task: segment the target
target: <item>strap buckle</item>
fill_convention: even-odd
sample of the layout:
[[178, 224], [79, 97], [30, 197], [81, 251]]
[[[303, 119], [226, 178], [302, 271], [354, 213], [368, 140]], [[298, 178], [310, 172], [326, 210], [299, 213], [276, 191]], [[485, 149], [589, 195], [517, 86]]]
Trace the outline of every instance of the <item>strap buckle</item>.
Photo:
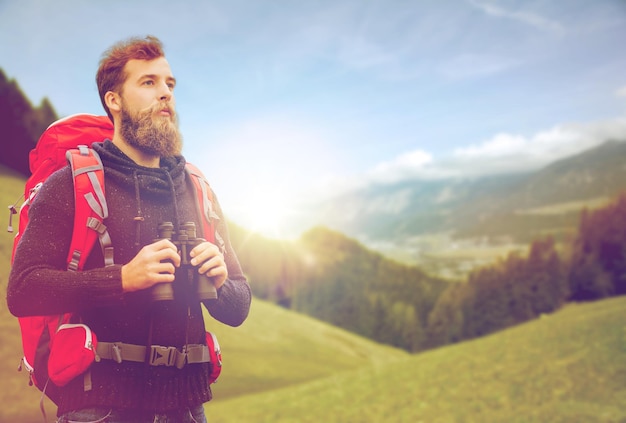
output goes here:
[[178, 351], [176, 347], [167, 347], [155, 345], [150, 346], [150, 350], [149, 364], [155, 366], [160, 366], [162, 365], [170, 367], [176, 365], [177, 361]]
[[120, 347], [120, 346], [115, 343], [114, 343], [111, 348], [112, 352], [112, 358], [115, 362], [119, 364], [123, 362], [122, 355], [122, 351]]

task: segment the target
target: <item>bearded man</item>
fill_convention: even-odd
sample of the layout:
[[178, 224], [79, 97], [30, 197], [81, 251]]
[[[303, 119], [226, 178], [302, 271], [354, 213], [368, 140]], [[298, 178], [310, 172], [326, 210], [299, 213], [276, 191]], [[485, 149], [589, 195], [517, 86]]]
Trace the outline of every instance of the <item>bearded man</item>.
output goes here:
[[[178, 129], [174, 92], [176, 81], [164, 56], [162, 44], [156, 37], [141, 38], [133, 38], [117, 43], [104, 53], [96, 77], [101, 101], [114, 126], [113, 138], [91, 145], [103, 162], [109, 217], [105, 220], [114, 248], [114, 265], [104, 267], [103, 253], [96, 247], [90, 254], [82, 271], [66, 271], [66, 262], [73, 226], [74, 195], [72, 171], [68, 166], [51, 175], [40, 190], [29, 210], [29, 223], [16, 250], [7, 291], [7, 301], [10, 311], [17, 316], [46, 315], [72, 312], [96, 334], [100, 343], [114, 343], [184, 352], [189, 345], [206, 344], [201, 303], [215, 319], [232, 326], [239, 326], [248, 316], [251, 292], [229, 240], [226, 223], [217, 201], [212, 205], [217, 215], [216, 236], [220, 243], [201, 242], [190, 251], [191, 264], [210, 279], [217, 291], [217, 299], [178, 299], [155, 301], [150, 292], [156, 284], [186, 284], [178, 278], [192, 277], [176, 270], [182, 262], [176, 245], [168, 239], [156, 240], [162, 222], [173, 222], [174, 228], [186, 221], [202, 227], [182, 151], [182, 140]], [[209, 362], [187, 362], [182, 366], [125, 359], [123, 347], [118, 357], [104, 356], [89, 368], [89, 387], [80, 376], [59, 389], [58, 422], [206, 422], [203, 406], [212, 396], [209, 384]]]

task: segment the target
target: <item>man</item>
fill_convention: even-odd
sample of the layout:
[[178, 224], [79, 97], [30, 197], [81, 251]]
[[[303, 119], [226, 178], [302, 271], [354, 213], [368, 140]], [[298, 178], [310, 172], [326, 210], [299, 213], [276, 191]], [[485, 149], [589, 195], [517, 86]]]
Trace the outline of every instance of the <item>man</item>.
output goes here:
[[[74, 196], [71, 169], [67, 167], [50, 176], [38, 194], [29, 211], [29, 223], [17, 248], [7, 290], [7, 300], [10, 311], [17, 316], [42, 315], [73, 312], [97, 335], [99, 342], [121, 342], [135, 345], [172, 347], [181, 352], [186, 345], [206, 344], [201, 301], [215, 319], [232, 326], [239, 326], [247, 317], [251, 299], [250, 289], [228, 239], [226, 224], [218, 204], [213, 204], [219, 218], [216, 229], [217, 244], [201, 242], [191, 250], [191, 262], [200, 274], [208, 276], [217, 289], [217, 299], [181, 300], [178, 296], [158, 302], [151, 296], [155, 286], [185, 286], [186, 273], [176, 271], [182, 262], [175, 243], [167, 239], [156, 240], [160, 223], [171, 222], [176, 226], [184, 222], [194, 222], [197, 228], [202, 226], [183, 158], [175, 108], [174, 90], [176, 82], [158, 39], [150, 36], [143, 39], [133, 38], [114, 45], [102, 57], [96, 78], [102, 104], [115, 125], [113, 139], [92, 144], [103, 161], [109, 217], [105, 222], [114, 246], [114, 265], [105, 267], [102, 252], [94, 247], [82, 272], [65, 271], [73, 224]], [[79, 376], [60, 389], [58, 408], [59, 422], [107, 421], [112, 422], [206, 422], [202, 403], [212, 399], [208, 380], [209, 364], [205, 362], [187, 363], [181, 367], [128, 360], [116, 360], [105, 357], [89, 367], [90, 387]]]

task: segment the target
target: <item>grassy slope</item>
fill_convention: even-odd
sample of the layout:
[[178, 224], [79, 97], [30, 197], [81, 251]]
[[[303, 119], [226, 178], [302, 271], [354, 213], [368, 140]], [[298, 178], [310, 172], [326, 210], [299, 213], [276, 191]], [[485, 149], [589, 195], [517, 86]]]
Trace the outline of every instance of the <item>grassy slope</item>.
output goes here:
[[[0, 204], [3, 210], [0, 214], [0, 337], [0, 379], [0, 401], [3, 405], [0, 409], [0, 421], [10, 421], [7, 416], [27, 415], [23, 420], [18, 419], [14, 421], [41, 421], [41, 416], [38, 408], [39, 396], [35, 389], [28, 388], [28, 376], [23, 372], [19, 374], [16, 370], [19, 364], [22, 353], [17, 320], [10, 315], [6, 306], [6, 288], [14, 234], [7, 232], [9, 213], [6, 206], [11, 205], [17, 201], [23, 193], [24, 179], [0, 166]], [[13, 218], [13, 226], [16, 231], [18, 224], [17, 216]], [[22, 414], [22, 405], [33, 410]]]
[[207, 327], [218, 336], [223, 353], [224, 367], [220, 378], [213, 388], [216, 403], [230, 397], [280, 388], [321, 378], [343, 371], [380, 364], [385, 361], [401, 360], [409, 356], [406, 352], [379, 344], [306, 316], [295, 313], [261, 300], [254, 299], [249, 317], [243, 325], [237, 328], [232, 328], [219, 323], [212, 319], [207, 320]]
[[296, 387], [239, 398], [209, 405], [207, 410], [212, 418], [224, 422], [493, 422], [626, 422], [626, 298], [622, 297], [585, 305], [570, 305], [556, 314], [480, 339], [424, 353], [399, 361], [341, 374]]

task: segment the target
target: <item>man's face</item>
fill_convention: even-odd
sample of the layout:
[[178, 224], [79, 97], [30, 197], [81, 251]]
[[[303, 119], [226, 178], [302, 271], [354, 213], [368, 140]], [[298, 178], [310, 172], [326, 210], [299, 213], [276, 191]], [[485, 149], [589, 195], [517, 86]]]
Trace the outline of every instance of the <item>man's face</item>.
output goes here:
[[182, 138], [178, 129], [178, 122], [175, 110], [174, 87], [176, 81], [172, 75], [168, 62], [162, 57], [150, 61], [140, 60], [131, 60], [125, 65], [126, 79], [120, 92], [121, 102], [120, 116], [121, 120], [121, 134], [127, 143], [145, 153], [160, 157], [171, 157], [181, 153], [182, 145]]

